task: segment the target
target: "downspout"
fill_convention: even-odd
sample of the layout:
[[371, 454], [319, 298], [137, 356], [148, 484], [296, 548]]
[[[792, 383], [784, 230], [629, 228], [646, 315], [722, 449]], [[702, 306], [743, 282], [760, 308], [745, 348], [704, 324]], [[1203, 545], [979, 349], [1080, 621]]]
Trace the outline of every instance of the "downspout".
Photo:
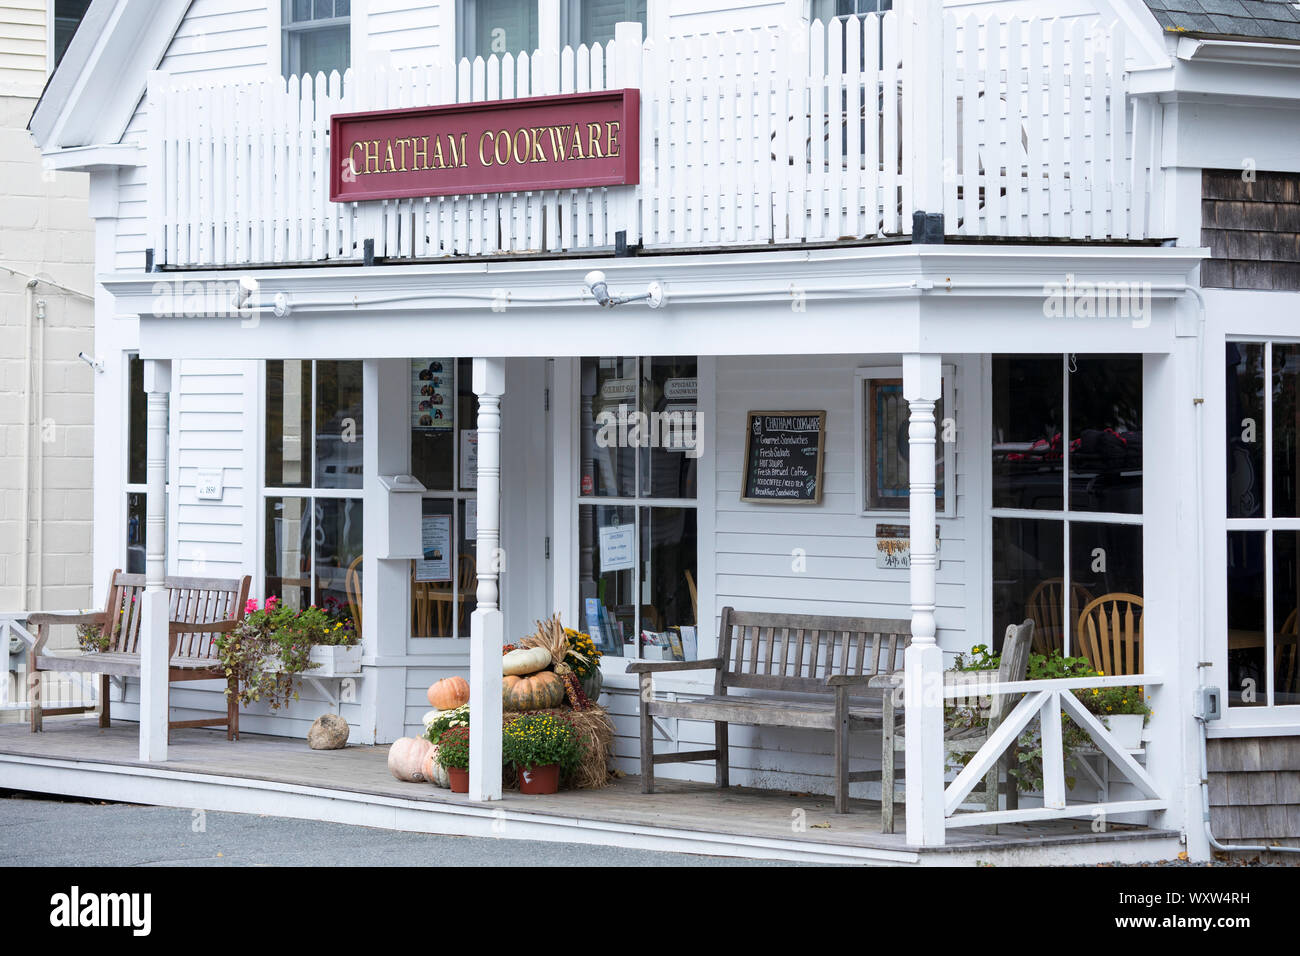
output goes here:
[[20, 529], [21, 547], [20, 580], [20, 608], [26, 610], [28, 597], [30, 548], [29, 528], [30, 522], [31, 421], [33, 377], [33, 343], [32, 339], [34, 304], [34, 291], [38, 280], [30, 277], [24, 287], [24, 369], [23, 392], [23, 438], [22, 447], [23, 471], [21, 483], [21, 518]]
[[46, 299], [36, 299], [36, 334], [40, 357], [35, 366], [36, 413], [35, 426], [41, 433], [35, 445], [36, 502], [34, 537], [35, 577], [31, 610], [43, 610], [43, 556], [44, 486], [44, 376], [45, 354]]
[[[1197, 603], [1197, 626], [1199, 642], [1198, 678], [1198, 704], [1193, 713], [1199, 729], [1199, 761], [1202, 821], [1207, 841], [1212, 848], [1221, 852], [1261, 852], [1300, 853], [1300, 847], [1222, 844], [1212, 833], [1208, 773], [1208, 721], [1199, 704], [1208, 685], [1207, 676], [1211, 663], [1208, 658], [1208, 634], [1206, 630], [1204, 600]], [[1204, 397], [1193, 398], [1196, 421], [1194, 425], [1194, 478], [1196, 505], [1195, 527], [1196, 531], [1195, 552], [1197, 556], [1197, 593], [1205, 595], [1205, 542], [1204, 521], [1205, 505], [1202, 486], [1204, 458]], [[1205, 381], [1205, 357], [1204, 346], [1206, 314], [1205, 299], [1200, 289], [1189, 286], [1186, 291], [1195, 297], [1198, 303], [1197, 346], [1196, 369], [1199, 389], [1203, 389]]]

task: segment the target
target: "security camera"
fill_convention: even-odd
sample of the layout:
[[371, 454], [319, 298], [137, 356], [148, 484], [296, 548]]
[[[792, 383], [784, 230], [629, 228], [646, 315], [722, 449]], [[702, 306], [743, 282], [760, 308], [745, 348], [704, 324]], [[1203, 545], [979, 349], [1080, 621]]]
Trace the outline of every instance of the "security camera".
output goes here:
[[104, 372], [103, 361], [88, 355], [83, 351], [78, 351], [78, 358], [87, 364], [90, 368], [96, 372]]
[[657, 281], [650, 282], [645, 293], [631, 296], [614, 296], [610, 294], [605, 274], [598, 270], [593, 270], [585, 275], [585, 283], [598, 305], [608, 308], [631, 302], [645, 301], [650, 308], [659, 309], [665, 304], [666, 293], [662, 283]]
[[282, 291], [275, 294], [273, 302], [273, 314], [278, 318], [283, 318], [287, 316], [291, 313], [291, 306], [288, 295]]
[[598, 304], [603, 307], [612, 307], [616, 303], [609, 294], [605, 275], [602, 271], [594, 270], [585, 275], [585, 283]]
[[238, 310], [249, 308], [252, 300], [259, 290], [260, 284], [256, 278], [247, 275], [241, 277], [238, 283], [239, 287], [236, 304]]

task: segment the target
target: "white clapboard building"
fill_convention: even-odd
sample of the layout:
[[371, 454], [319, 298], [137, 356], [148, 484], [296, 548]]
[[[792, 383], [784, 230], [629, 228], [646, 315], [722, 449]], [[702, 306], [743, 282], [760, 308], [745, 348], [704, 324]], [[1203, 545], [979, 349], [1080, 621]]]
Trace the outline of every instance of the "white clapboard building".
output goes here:
[[[637, 661], [716, 658], [723, 610], [902, 621], [898, 799], [907, 811], [891, 860], [959, 846], [971, 831], [971, 786], [1015, 740], [1009, 729], [977, 750], [961, 777], [945, 761], [942, 672], [978, 644], [999, 649], [1008, 626], [1033, 621], [1033, 651], [1089, 656], [1111, 686], [1143, 686], [1153, 709], [1140, 742], [1120, 743], [1104, 728], [1066, 762], [1055, 723], [1079, 682], [1019, 684], [1018, 728], [1044, 727], [1040, 786], [974, 823], [1084, 820], [1082, 844], [1128, 823], [1146, 839], [1070, 851], [1080, 860], [1210, 854], [1212, 844], [1300, 843], [1300, 698], [1296, 659], [1300, 561], [1300, 15], [1291, 4], [1241, 0], [1222, 14], [1180, 12], [1164, 0], [402, 0], [94, 0], [29, 122], [49, 168], [88, 171], [95, 230], [95, 591], [117, 570], [251, 580], [254, 598], [348, 606], [364, 633], [359, 675], [309, 680], [288, 710], [246, 709], [244, 732], [299, 739], [323, 711], [341, 712], [362, 745], [419, 734], [432, 680], [463, 674], [491, 718], [500, 647], [554, 612], [597, 639], [620, 770], [640, 772]], [[731, 722], [731, 785], [825, 796], [833, 792], [832, 733]], [[166, 759], [163, 658], [146, 604], [143, 679], [110, 682], [114, 720], [140, 721], [140, 758]], [[715, 747], [711, 723], [668, 715], [648, 721], [656, 754]], [[654, 675], [656, 699], [687, 702], [714, 695], [714, 670], [672, 669]], [[222, 683], [173, 684], [173, 720], [225, 714]], [[712, 759], [663, 764], [660, 780], [715, 781]], [[881, 766], [880, 729], [851, 739], [854, 770]], [[790, 649], [769, 631], [750, 644], [760, 675]], [[496, 799], [500, 784], [472, 765], [471, 798]], [[497, 741], [476, 721], [473, 749], [490, 768]], [[603, 839], [656, 845], [650, 826]], [[853, 798], [879, 799], [878, 782], [852, 782]], [[63, 787], [96, 792], [83, 766]], [[159, 776], [154, 799], [184, 803]]]

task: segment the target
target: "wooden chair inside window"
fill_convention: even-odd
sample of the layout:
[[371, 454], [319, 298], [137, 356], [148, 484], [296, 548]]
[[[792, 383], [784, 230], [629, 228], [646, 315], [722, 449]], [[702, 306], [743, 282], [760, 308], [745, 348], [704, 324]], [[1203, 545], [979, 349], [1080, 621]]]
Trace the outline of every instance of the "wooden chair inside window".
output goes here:
[[345, 591], [350, 613], [357, 635], [361, 635], [362, 623], [362, 580], [360, 567], [363, 559], [360, 555], [348, 565], [345, 577]]
[[[1064, 651], [1064, 638], [1068, 628], [1069, 610], [1064, 600], [1064, 579], [1057, 577], [1043, 580], [1032, 591], [1026, 603], [1025, 617], [1034, 622], [1033, 641], [1033, 652], [1048, 655], [1054, 650]], [[1093, 595], [1082, 585], [1076, 583], [1071, 586], [1075, 605], [1082, 608], [1093, 602]]]
[[1116, 592], [1103, 595], [1086, 604], [1081, 612], [1077, 627], [1078, 651], [1087, 657], [1092, 666], [1106, 675], [1130, 675], [1144, 673], [1143, 600], [1140, 596], [1128, 593]]

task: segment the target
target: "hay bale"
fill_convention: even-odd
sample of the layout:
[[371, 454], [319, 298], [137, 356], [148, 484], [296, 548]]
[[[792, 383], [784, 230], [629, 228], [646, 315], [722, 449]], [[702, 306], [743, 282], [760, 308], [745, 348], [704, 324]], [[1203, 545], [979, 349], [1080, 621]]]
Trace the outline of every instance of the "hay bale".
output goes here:
[[[581, 712], [568, 707], [531, 711], [508, 711], [503, 714], [503, 727], [526, 714], [550, 714], [567, 720], [574, 728], [585, 755], [575, 770], [561, 781], [562, 788], [599, 789], [609, 785], [608, 763], [612, 751], [614, 727], [606, 711], [596, 704]], [[512, 790], [517, 789], [517, 779], [512, 767], [503, 774], [503, 786]]]

